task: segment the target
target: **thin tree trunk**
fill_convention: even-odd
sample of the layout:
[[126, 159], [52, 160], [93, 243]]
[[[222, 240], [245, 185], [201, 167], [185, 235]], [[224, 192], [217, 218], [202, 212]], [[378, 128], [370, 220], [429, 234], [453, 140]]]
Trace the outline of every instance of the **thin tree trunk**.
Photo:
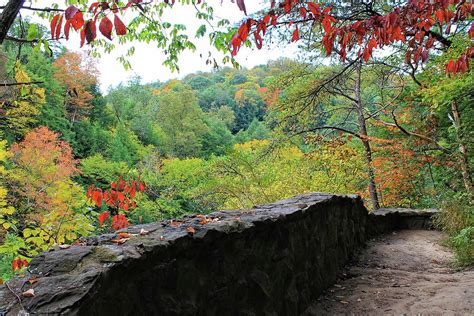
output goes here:
[[464, 185], [469, 196], [471, 200], [474, 200], [474, 196], [472, 178], [469, 170], [469, 166], [467, 150], [466, 146], [463, 141], [461, 133], [462, 133], [461, 128], [461, 119], [459, 110], [458, 105], [456, 99], [452, 103], [453, 124], [456, 132], [456, 136], [459, 148], [460, 155], [458, 156], [460, 157], [459, 161], [461, 169]]
[[6, 37], [10, 28], [19, 12], [25, 1], [26, 0], [10, 0], [6, 5], [0, 15], [0, 44], [2, 44]]
[[366, 164], [367, 171], [369, 182], [369, 188], [370, 198], [373, 209], [379, 209], [380, 207], [375, 179], [375, 174], [374, 170], [372, 166], [372, 152], [368, 135], [365, 116], [364, 114], [362, 101], [361, 94], [361, 62], [359, 61], [356, 65], [356, 72], [355, 95], [356, 99], [355, 106], [357, 111], [359, 127], [359, 133], [362, 137], [362, 141], [364, 148]]

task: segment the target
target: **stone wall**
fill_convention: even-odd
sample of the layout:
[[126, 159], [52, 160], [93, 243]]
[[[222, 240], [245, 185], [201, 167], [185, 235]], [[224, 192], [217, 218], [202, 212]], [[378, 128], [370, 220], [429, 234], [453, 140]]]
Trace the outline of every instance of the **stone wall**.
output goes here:
[[[164, 222], [132, 227], [126, 230], [136, 235], [121, 245], [114, 243], [115, 234], [83, 239], [81, 244], [65, 249], [56, 249], [42, 254], [30, 262], [29, 272], [22, 278], [15, 278], [9, 282], [10, 290], [0, 285], [0, 312], [16, 315], [23, 309], [32, 313], [90, 315], [298, 315], [326, 288], [333, 284], [339, 271], [348, 261], [352, 253], [365, 243], [368, 215], [362, 202], [358, 196], [340, 196], [312, 193], [248, 210], [217, 212], [209, 216], [210, 222], [202, 224], [203, 217], [193, 216], [186, 217], [183, 223]], [[32, 288], [36, 294], [30, 298], [22, 297], [21, 293]], [[35, 283], [27, 282], [33, 278]]]
[[433, 229], [434, 227], [431, 219], [438, 214], [440, 210], [434, 209], [421, 209], [391, 208], [381, 208], [369, 214], [368, 221], [367, 232], [368, 236], [374, 236], [396, 230], [407, 229]]

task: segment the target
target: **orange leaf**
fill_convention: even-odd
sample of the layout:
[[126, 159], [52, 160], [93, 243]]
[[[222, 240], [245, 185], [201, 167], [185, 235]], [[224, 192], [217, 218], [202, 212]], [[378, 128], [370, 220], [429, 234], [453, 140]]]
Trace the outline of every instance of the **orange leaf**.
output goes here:
[[130, 238], [132, 235], [128, 233], [121, 232], [117, 234], [119, 235], [118, 236], [122, 238]]
[[112, 240], [110, 241], [119, 245], [121, 245], [128, 241], [130, 239], [128, 238], [121, 238]]
[[197, 232], [196, 231], [193, 227], [189, 226], [186, 230], [189, 234], [193, 235]]

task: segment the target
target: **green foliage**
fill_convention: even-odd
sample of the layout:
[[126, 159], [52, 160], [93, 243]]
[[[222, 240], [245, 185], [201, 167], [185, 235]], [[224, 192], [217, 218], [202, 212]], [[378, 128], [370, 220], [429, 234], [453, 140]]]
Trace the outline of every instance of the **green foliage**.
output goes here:
[[14, 234], [7, 234], [2, 242], [0, 246], [0, 279], [5, 281], [11, 278], [15, 273], [12, 268], [12, 261], [18, 257], [18, 253], [23, 249], [26, 249], [27, 245], [23, 239]]
[[197, 99], [193, 91], [186, 86], [176, 82], [171, 82], [162, 88], [158, 97], [159, 107], [157, 112], [158, 124], [163, 133], [160, 143], [165, 154], [176, 157], [197, 156], [200, 154], [203, 145], [201, 139], [209, 130], [204, 121], [204, 114], [198, 105]]
[[449, 236], [448, 243], [455, 251], [457, 263], [460, 266], [470, 266], [474, 265], [474, 206], [468, 202], [467, 197], [462, 195], [455, 197], [451, 197], [452, 200], [444, 201], [441, 206], [441, 212], [436, 219], [436, 222], [438, 226], [448, 233]]
[[112, 136], [107, 151], [108, 158], [109, 156], [112, 161], [119, 162], [125, 162], [131, 165], [135, 164], [147, 154], [151, 148], [145, 147], [139, 140], [136, 134], [135, 134], [128, 128], [122, 124], [119, 124], [117, 128], [113, 131]]
[[267, 139], [270, 133], [270, 129], [265, 125], [265, 123], [260, 121], [256, 119], [254, 119], [247, 129], [239, 131], [236, 136], [236, 141], [239, 143], [244, 143], [253, 140], [262, 140]]
[[105, 188], [112, 182], [116, 180], [119, 176], [123, 176], [128, 180], [128, 175], [135, 176], [134, 172], [132, 171], [127, 163], [123, 161], [119, 162], [108, 160], [100, 154], [95, 154], [95, 155], [82, 159], [80, 163], [81, 175], [81, 181], [84, 185], [86, 187], [93, 185], [100, 188]]

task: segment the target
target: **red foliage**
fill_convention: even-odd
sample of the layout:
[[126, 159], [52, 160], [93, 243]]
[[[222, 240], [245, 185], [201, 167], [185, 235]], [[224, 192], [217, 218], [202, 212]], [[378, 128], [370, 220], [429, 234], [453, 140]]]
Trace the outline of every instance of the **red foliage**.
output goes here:
[[17, 258], [12, 261], [12, 267], [13, 271], [19, 270], [23, 268], [23, 267], [27, 267], [29, 263], [28, 262], [27, 260], [21, 258]]
[[101, 213], [98, 218], [100, 225], [103, 226], [105, 221], [107, 221], [109, 217], [109, 212], [112, 217], [112, 228], [116, 229], [120, 229], [129, 225], [128, 221], [126, 219], [125, 215], [119, 213], [122, 212], [127, 212], [132, 209], [136, 208], [135, 196], [137, 192], [143, 192], [145, 189], [145, 184], [139, 179], [128, 182], [119, 177], [118, 181], [110, 183], [110, 189], [103, 191], [102, 189], [91, 186], [87, 192], [87, 197], [95, 203], [96, 207], [101, 208], [105, 205], [109, 210]]
[[[368, 61], [372, 55], [374, 48], [380, 48], [400, 41], [407, 44], [407, 50], [406, 59], [407, 63], [417, 63], [426, 61], [430, 50], [437, 41], [445, 46], [447, 40], [444, 35], [433, 32], [431, 28], [436, 25], [444, 34], [450, 34], [452, 26], [460, 22], [468, 22], [473, 15], [471, 1], [455, 0], [439, 0], [435, 1], [419, 0], [411, 0], [387, 14], [380, 14], [374, 11], [368, 17], [352, 19], [340, 20], [331, 15], [331, 7], [322, 7], [315, 2], [295, 0], [281, 0], [277, 6], [276, 1], [272, 1], [270, 10], [259, 19], [249, 18], [243, 22], [231, 41], [232, 55], [236, 55], [241, 46], [248, 40], [249, 34], [253, 35], [257, 48], [261, 48], [262, 38], [270, 27], [278, 28], [284, 26], [295, 27], [291, 41], [297, 41], [300, 37], [298, 24], [318, 24], [322, 26], [322, 43], [328, 56], [335, 50], [342, 60], [346, 59], [348, 51], [356, 51], [364, 60]], [[465, 53], [460, 56], [457, 61], [450, 61], [445, 70], [449, 73], [466, 72], [469, 66], [468, 62], [469, 58], [474, 57], [474, 46], [466, 48]], [[467, 36], [474, 39], [474, 28], [472, 24]], [[301, 17], [298, 21], [296, 15]]]
[[119, 230], [128, 227], [130, 224], [125, 216], [126, 215], [121, 214], [113, 216], [112, 221], [112, 228], [115, 230]]
[[109, 213], [106, 211], [102, 212], [98, 217], [98, 221], [99, 219], [100, 226], [103, 226], [104, 222], [109, 218]]

